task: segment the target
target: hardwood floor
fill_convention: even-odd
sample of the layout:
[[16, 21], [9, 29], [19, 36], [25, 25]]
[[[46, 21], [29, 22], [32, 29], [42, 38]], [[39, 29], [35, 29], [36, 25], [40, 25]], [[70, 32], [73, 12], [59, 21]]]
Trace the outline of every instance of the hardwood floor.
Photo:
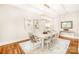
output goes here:
[[0, 54], [24, 54], [24, 51], [23, 51], [18, 43], [11, 43], [13, 44], [3, 45], [5, 46], [0, 46]]
[[[15, 42], [15, 43], [8, 44], [6, 45], [0, 46], [0, 54], [25, 54], [25, 53], [22, 49], [19, 44], [19, 42]], [[59, 38], [63, 39], [70, 40], [70, 44], [66, 53], [67, 54], [78, 54], [78, 48], [79, 40], [77, 39], [71, 38], [60, 36]], [[25, 40], [23, 41], [19, 41], [22, 42], [27, 41], [29, 40]]]
[[71, 38], [60, 36], [60, 38], [68, 40], [70, 40], [70, 44], [66, 53], [67, 54], [78, 54], [78, 43], [79, 45], [78, 39]]
[[26, 41], [29, 41], [31, 39], [27, 39], [23, 40], [16, 42], [4, 45], [0, 46], [0, 54], [25, 54], [25, 53], [20, 46], [19, 43], [22, 43]]

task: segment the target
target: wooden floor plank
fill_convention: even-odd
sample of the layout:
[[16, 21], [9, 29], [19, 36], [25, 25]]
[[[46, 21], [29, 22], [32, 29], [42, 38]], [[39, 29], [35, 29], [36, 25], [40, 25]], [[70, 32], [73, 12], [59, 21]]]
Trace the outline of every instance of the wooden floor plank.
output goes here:
[[60, 38], [68, 40], [70, 40], [70, 43], [67, 51], [66, 54], [78, 54], [78, 39], [65, 37], [61, 36], [60, 37]]
[[0, 54], [24, 54], [24, 52], [19, 45], [19, 43], [11, 43], [13, 44], [9, 44], [4, 46], [0, 46]]

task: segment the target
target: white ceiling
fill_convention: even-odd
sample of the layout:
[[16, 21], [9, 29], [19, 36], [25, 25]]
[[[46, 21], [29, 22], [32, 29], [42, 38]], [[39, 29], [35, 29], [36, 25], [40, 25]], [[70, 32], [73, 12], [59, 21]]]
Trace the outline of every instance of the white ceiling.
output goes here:
[[[50, 15], [52, 17], [62, 14], [66, 13], [75, 12], [79, 12], [79, 4], [45, 4], [48, 6], [46, 6], [43, 4], [25, 4], [23, 5], [14, 5], [16, 6], [27, 11], [28, 11], [42, 15], [45, 14], [46, 15]], [[49, 7], [49, 8], [48, 9], [48, 7]]]

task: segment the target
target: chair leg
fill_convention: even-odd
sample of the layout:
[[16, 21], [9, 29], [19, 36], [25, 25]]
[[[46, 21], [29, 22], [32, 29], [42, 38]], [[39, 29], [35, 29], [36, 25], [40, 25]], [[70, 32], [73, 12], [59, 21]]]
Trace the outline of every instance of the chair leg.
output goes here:
[[49, 47], [49, 43], [47, 43], [47, 50]]

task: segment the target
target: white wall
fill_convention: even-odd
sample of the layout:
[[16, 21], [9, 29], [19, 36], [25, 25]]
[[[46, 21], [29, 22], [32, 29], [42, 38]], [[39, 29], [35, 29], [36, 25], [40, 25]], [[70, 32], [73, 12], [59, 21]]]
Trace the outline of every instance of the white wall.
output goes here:
[[14, 40], [22, 38], [25, 34], [24, 29], [24, 19], [22, 14], [20, 10], [19, 9], [9, 5], [0, 5], [0, 40]]
[[79, 38], [79, 12], [77, 15], [77, 35]]
[[[33, 33], [35, 29], [33, 29], [33, 22], [35, 19], [39, 19], [38, 20], [40, 23], [39, 27], [40, 25], [40, 30], [39, 31], [45, 30], [44, 29], [42, 26], [46, 25], [42, 23], [41, 22], [40, 20], [44, 19], [40, 17], [42, 16], [41, 15], [34, 13], [30, 12], [29, 10], [27, 11], [22, 10], [18, 8], [14, 7], [10, 5], [0, 5], [0, 40], [14, 40], [19, 39], [23, 37], [28, 35], [28, 33], [32, 31]], [[70, 30], [75, 32], [78, 37], [79, 35], [79, 25], [78, 27], [79, 21], [79, 13], [77, 12], [73, 13], [75, 12], [72, 13], [69, 13], [57, 16], [58, 17], [53, 18], [49, 18], [50, 21], [48, 22], [51, 26], [52, 24], [51, 29], [53, 29], [58, 32], [61, 30], [61, 26], [60, 22], [63, 21], [73, 21], [73, 29]], [[24, 30], [24, 18], [26, 21], [26, 27]], [[32, 25], [28, 26], [29, 22], [31, 24]], [[31, 21], [28, 21], [29, 20]]]
[[[62, 14], [60, 17], [60, 23], [63, 21], [73, 21], [73, 28], [69, 30], [75, 32], [75, 35], [78, 36], [79, 36], [79, 28], [78, 24], [79, 20], [78, 17], [79, 19], [79, 12], [74, 12], [70, 13]], [[60, 30], [63, 30], [61, 28], [60, 26]], [[61, 27], [61, 24], [60, 25]]]
[[52, 20], [54, 30], [59, 33], [60, 31], [60, 19], [58, 15], [57, 17], [56, 17], [53, 19]]

